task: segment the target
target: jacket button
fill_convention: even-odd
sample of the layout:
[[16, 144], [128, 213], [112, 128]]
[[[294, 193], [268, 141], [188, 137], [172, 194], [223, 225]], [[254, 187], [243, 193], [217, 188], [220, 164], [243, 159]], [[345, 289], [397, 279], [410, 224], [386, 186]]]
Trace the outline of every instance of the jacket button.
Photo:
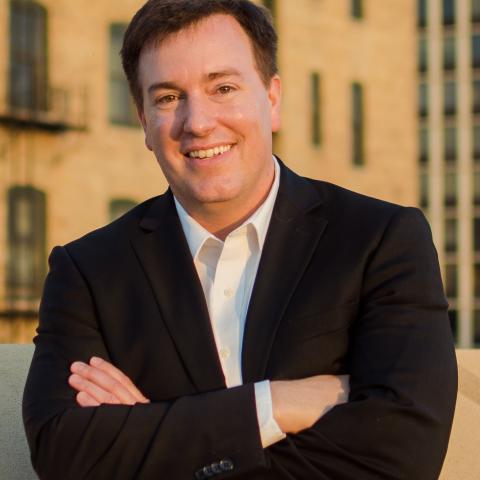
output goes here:
[[203, 473], [205, 476], [205, 478], [208, 478], [213, 476], [214, 474], [212, 471], [212, 470], [211, 466], [206, 466], [204, 467], [203, 468]]
[[215, 462], [211, 464], [211, 468], [213, 473], [216, 474], [222, 473], [223, 471], [218, 462]]
[[220, 468], [225, 472], [232, 471], [234, 468], [234, 464], [232, 460], [230, 459], [222, 459], [220, 462]]

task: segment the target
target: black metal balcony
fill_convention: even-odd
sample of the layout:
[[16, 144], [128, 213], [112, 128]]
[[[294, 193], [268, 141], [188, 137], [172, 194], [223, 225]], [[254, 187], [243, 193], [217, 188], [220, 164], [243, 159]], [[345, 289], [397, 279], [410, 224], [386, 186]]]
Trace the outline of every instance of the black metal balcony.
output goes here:
[[85, 88], [70, 91], [64, 88], [56, 88], [50, 87], [42, 98], [38, 98], [33, 101], [29, 98], [17, 98], [15, 102], [10, 98], [0, 106], [0, 125], [12, 128], [39, 130], [55, 133], [60, 133], [73, 130], [81, 131], [87, 129], [87, 93]]

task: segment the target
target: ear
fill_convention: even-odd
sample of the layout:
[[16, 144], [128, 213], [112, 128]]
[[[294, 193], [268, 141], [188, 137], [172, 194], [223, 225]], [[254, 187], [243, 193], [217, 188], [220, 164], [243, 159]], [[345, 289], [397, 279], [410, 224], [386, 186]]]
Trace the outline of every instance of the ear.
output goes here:
[[268, 97], [270, 101], [271, 105], [271, 122], [272, 132], [278, 132], [281, 126], [281, 95], [282, 97], [281, 81], [279, 75], [276, 74], [272, 77], [268, 91]]
[[148, 128], [146, 119], [143, 107], [141, 108], [137, 106], [137, 115], [140, 122], [144, 131], [145, 137], [145, 144], [148, 150], [153, 151], [153, 149], [149, 141], [148, 136]]

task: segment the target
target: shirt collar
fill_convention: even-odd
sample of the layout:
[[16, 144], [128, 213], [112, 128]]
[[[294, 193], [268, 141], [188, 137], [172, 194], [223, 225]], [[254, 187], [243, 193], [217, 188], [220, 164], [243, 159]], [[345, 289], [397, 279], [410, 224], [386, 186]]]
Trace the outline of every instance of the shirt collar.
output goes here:
[[[260, 251], [262, 250], [265, 240], [278, 191], [280, 182], [280, 167], [276, 158], [272, 156], [274, 164], [274, 181], [266, 199], [258, 209], [241, 225], [234, 230], [231, 234], [240, 229], [246, 225], [251, 224], [256, 232]], [[201, 248], [208, 239], [212, 239], [223, 244], [223, 242], [207, 230], [189, 215], [174, 195], [174, 200], [177, 211], [187, 242], [193, 258], [196, 258]]]

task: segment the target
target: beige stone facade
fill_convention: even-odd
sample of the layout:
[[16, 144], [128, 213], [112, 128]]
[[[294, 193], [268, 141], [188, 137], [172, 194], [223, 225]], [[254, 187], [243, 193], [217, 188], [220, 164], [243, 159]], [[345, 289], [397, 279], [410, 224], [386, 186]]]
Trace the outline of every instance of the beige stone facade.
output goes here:
[[[280, 40], [279, 62], [284, 90], [282, 131], [275, 137], [275, 151], [289, 166], [306, 175], [331, 181], [363, 193], [407, 205], [417, 204], [416, 29], [416, 0], [364, 0], [362, 18], [352, 18], [350, 0], [276, 0], [275, 5], [276, 19]], [[114, 125], [109, 120], [109, 31], [111, 23], [126, 23], [143, 2], [139, 0], [115, 0], [92, 2], [88, 0], [38, 0], [48, 13], [48, 82], [51, 89], [69, 102], [57, 102], [47, 125], [62, 117], [63, 131], [50, 130], [41, 125], [19, 126], [9, 120], [9, 48], [10, 0], [0, 0], [0, 116], [0, 248], [0, 342], [30, 341], [33, 333], [38, 299], [12, 301], [6, 289], [8, 256], [7, 193], [11, 187], [30, 185], [46, 194], [46, 253], [56, 245], [65, 243], [109, 222], [109, 202], [113, 199], [130, 199], [138, 202], [164, 191], [166, 183], [152, 154], [145, 149], [141, 128]], [[360, 84], [363, 94], [360, 114], [364, 165], [354, 165], [352, 159], [352, 84]], [[312, 143], [312, 89], [311, 76], [314, 71], [318, 76], [319, 146]], [[23, 312], [33, 316], [25, 321]]]

